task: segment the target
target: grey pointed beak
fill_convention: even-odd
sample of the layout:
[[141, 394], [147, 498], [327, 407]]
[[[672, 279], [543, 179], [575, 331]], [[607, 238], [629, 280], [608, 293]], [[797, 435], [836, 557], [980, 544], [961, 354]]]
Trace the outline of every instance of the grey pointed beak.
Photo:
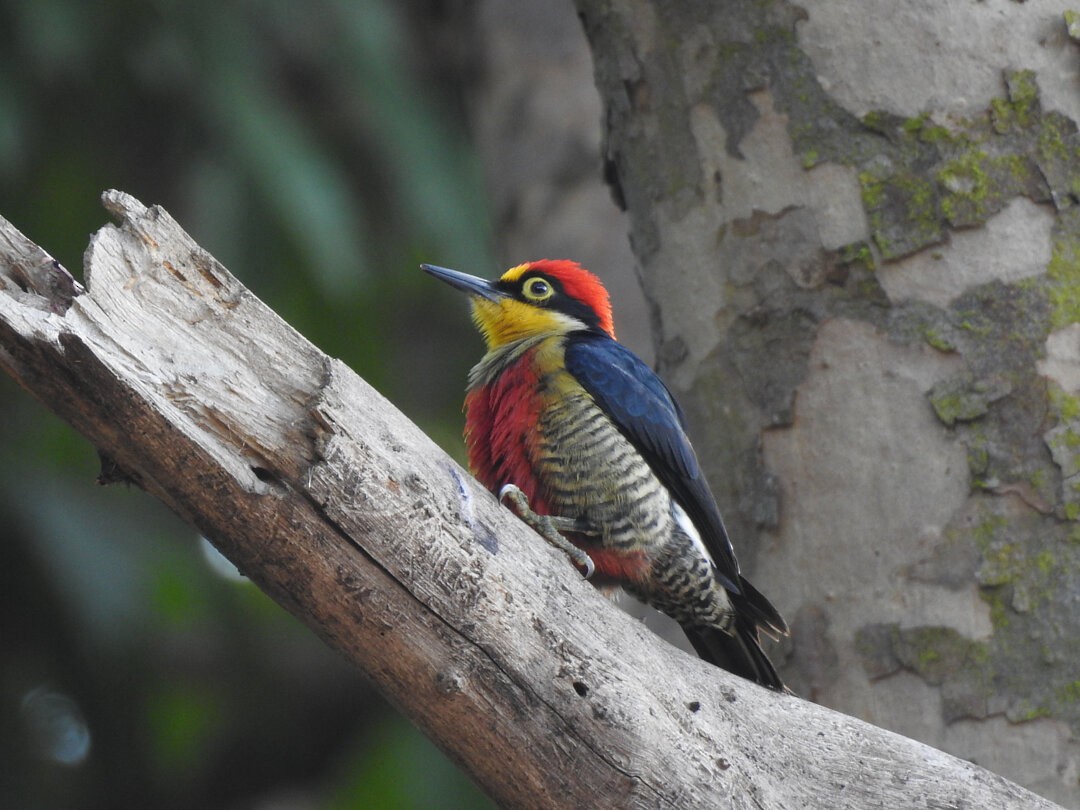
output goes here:
[[458, 290], [493, 301], [506, 297], [506, 293], [496, 287], [493, 282], [454, 270], [428, 264], [420, 264], [421, 269], [429, 274], [443, 281]]

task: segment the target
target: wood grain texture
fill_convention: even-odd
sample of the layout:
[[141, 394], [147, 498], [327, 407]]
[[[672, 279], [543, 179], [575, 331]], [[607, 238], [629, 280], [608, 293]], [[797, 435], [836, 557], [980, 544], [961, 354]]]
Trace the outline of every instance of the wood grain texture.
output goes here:
[[118, 192], [106, 192], [105, 205], [120, 221], [95, 234], [86, 258], [87, 292], [7, 221], [0, 219], [0, 365], [98, 447], [127, 476], [202, 531], [252, 580], [347, 658], [501, 804], [515, 807], [1031, 807], [1054, 806], [999, 777], [921, 744], [798, 699], [757, 687], [672, 649], [598, 595], [568, 563], [515, 519], [411, 423], [343, 364], [325, 356], [266, 307], [188, 236], [167, 213]]

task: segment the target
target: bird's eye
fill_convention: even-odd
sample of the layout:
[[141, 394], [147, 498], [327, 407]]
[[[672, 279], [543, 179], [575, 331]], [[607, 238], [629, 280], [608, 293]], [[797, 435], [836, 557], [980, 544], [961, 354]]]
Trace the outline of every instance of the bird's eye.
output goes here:
[[526, 281], [522, 288], [522, 292], [525, 298], [532, 302], [539, 303], [547, 300], [553, 295], [554, 291], [550, 283], [542, 278], [534, 277]]

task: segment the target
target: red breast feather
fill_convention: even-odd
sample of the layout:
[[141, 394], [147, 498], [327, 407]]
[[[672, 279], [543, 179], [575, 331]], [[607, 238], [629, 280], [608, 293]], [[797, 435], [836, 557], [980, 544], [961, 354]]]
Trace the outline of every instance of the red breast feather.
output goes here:
[[465, 399], [466, 420], [465, 435], [470, 469], [486, 488], [497, 493], [504, 484], [513, 483], [524, 492], [535, 512], [544, 513], [549, 508], [542, 496], [541, 488], [533, 468], [532, 460], [536, 455], [539, 416], [543, 405], [538, 389], [539, 376], [534, 364], [533, 352], [527, 352], [491, 382], [470, 390]]

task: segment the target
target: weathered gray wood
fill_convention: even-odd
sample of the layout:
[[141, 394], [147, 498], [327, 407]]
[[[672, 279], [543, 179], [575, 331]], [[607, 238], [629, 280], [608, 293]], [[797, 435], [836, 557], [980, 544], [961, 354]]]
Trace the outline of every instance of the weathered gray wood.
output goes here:
[[120, 221], [95, 235], [86, 257], [87, 291], [81, 295], [67, 273], [0, 218], [0, 365], [95, 444], [122, 472], [208, 535], [240, 569], [350, 660], [500, 803], [517, 807], [916, 807], [1045, 808], [1054, 805], [972, 764], [797, 698], [768, 692], [672, 649], [604, 600], [557, 554], [502, 508], [418, 429], [343, 364], [325, 356], [277, 317], [188, 236], [165, 211], [109, 191], [104, 203]]

